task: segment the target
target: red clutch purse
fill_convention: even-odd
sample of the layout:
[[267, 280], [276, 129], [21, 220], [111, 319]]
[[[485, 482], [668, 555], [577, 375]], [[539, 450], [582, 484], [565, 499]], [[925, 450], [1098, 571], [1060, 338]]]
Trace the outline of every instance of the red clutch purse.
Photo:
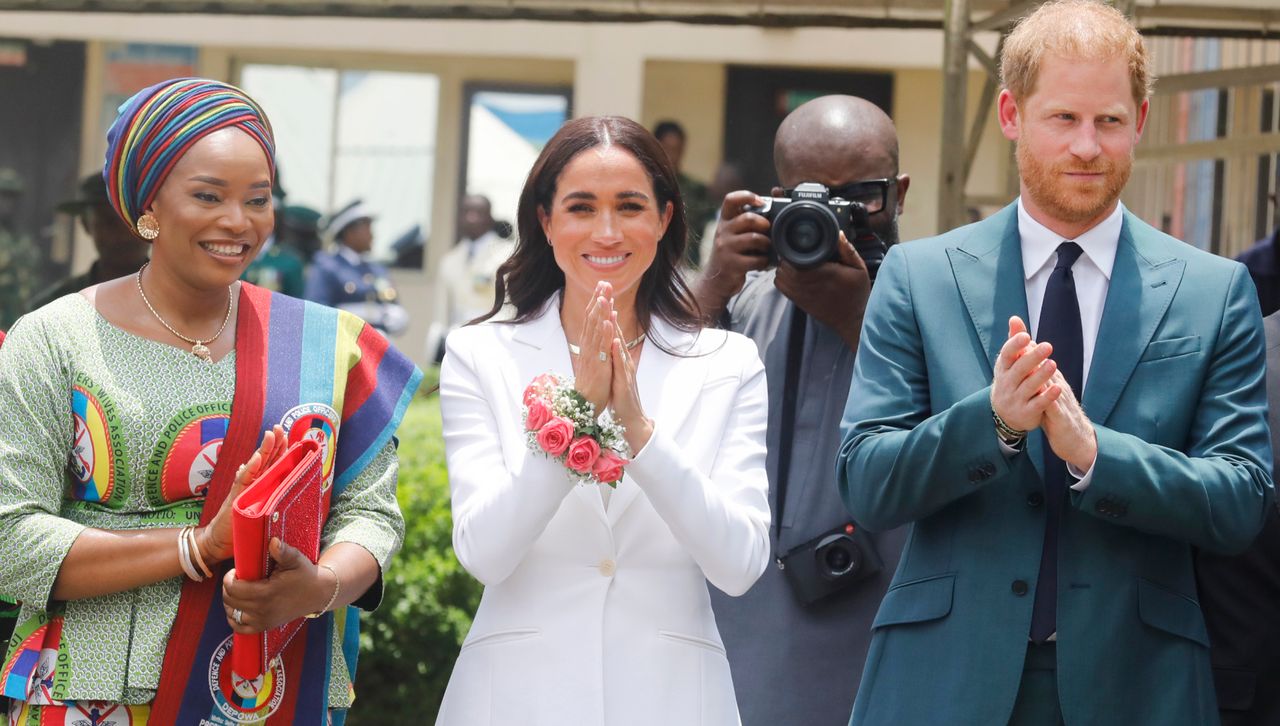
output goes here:
[[[269, 576], [276, 566], [267, 549], [272, 538], [277, 538], [300, 551], [314, 563], [318, 560], [323, 514], [321, 447], [315, 441], [304, 439], [286, 449], [284, 455], [244, 488], [234, 501], [232, 516], [234, 565], [237, 579], [256, 580]], [[257, 635], [234, 635], [232, 652], [232, 671], [240, 677], [251, 679], [263, 673], [270, 662], [281, 653], [303, 624], [305, 618], [299, 618]]]

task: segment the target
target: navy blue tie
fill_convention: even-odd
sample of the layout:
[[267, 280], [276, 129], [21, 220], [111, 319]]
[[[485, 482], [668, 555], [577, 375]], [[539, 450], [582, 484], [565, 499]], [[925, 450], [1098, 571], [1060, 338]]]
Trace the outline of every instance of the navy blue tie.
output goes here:
[[[1057, 249], [1057, 262], [1050, 276], [1044, 295], [1037, 332], [1038, 341], [1051, 343], [1053, 347], [1052, 357], [1078, 401], [1082, 394], [1083, 364], [1083, 339], [1081, 318], [1072, 267], [1083, 252], [1075, 242], [1063, 242]], [[1056, 456], [1046, 440], [1044, 447], [1044, 475], [1046, 510], [1046, 522], [1040, 567], [1033, 607], [1031, 638], [1035, 643], [1044, 643], [1056, 630], [1056, 620], [1059, 523], [1065, 502], [1068, 474], [1065, 462]]]

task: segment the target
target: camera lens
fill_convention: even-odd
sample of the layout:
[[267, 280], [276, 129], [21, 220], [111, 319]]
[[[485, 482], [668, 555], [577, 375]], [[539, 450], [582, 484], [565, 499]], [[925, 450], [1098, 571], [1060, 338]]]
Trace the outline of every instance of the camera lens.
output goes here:
[[779, 212], [774, 220], [771, 236], [777, 257], [800, 269], [807, 269], [838, 258], [839, 221], [836, 216], [826, 205], [808, 200], [793, 201]]
[[849, 552], [841, 547], [833, 546], [824, 553], [824, 561], [830, 571], [834, 573], [842, 573], [848, 570], [852, 560]]
[[842, 534], [833, 534], [821, 540], [815, 550], [815, 555], [820, 573], [825, 579], [834, 580], [855, 573], [861, 568], [862, 562], [861, 553], [856, 544], [849, 536]]
[[811, 253], [822, 243], [822, 231], [813, 219], [806, 218], [796, 221], [788, 231], [788, 242], [791, 248], [801, 253]]

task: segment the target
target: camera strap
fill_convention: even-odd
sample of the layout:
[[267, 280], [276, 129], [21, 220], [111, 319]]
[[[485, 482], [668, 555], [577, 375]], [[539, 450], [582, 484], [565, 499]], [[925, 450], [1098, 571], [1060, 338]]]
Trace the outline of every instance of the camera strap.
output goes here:
[[791, 303], [791, 309], [784, 370], [782, 405], [780, 414], [778, 443], [779, 451], [776, 484], [776, 503], [774, 517], [776, 535], [780, 543], [783, 517], [787, 491], [799, 392], [799, 380], [808, 315], [797, 305]]

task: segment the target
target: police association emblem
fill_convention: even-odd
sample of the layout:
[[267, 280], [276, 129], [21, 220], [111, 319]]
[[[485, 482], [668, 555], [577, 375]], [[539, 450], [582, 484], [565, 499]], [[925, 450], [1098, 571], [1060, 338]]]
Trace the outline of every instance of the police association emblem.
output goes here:
[[265, 673], [253, 679], [242, 678], [234, 673], [227, 658], [231, 650], [234, 635], [229, 635], [214, 651], [210, 661], [209, 676], [209, 687], [215, 706], [221, 714], [235, 723], [260, 723], [277, 710], [285, 697], [285, 673], [283, 665], [279, 657], [270, 662]]
[[44, 634], [35, 669], [31, 677], [28, 700], [33, 705], [61, 705], [60, 696], [65, 694], [65, 684], [70, 665], [65, 640], [62, 635], [62, 616], [55, 616], [49, 622]]
[[108, 421], [107, 414], [98, 398], [86, 386], [74, 385], [72, 390], [73, 442], [68, 464], [72, 477], [71, 499], [96, 502], [106, 502], [114, 490], [117, 475], [112, 447], [112, 428]]
[[40, 652], [37, 667], [32, 677], [33, 681], [28, 701], [34, 705], [58, 705], [62, 702], [52, 696], [54, 686], [58, 655], [58, 650], [54, 648], [43, 648]]
[[177, 414], [163, 430], [147, 467], [147, 486], [148, 498], [154, 506], [163, 506], [195, 498], [203, 498], [207, 492], [230, 421], [230, 403], [218, 403], [193, 406]]
[[224, 415], [210, 415], [201, 417], [187, 424], [178, 434], [165, 462], [161, 480], [162, 495], [169, 502], [190, 498], [200, 498], [205, 496], [229, 425], [229, 417]]
[[332, 474], [336, 451], [339, 417], [335, 409], [327, 405], [319, 403], [305, 403], [291, 409], [282, 417], [281, 424], [291, 445], [303, 439], [312, 439], [321, 445], [323, 486], [326, 490], [332, 483]]
[[105, 702], [80, 701], [68, 705], [64, 719], [59, 723], [63, 726], [131, 726], [135, 723], [131, 709], [127, 706]]

